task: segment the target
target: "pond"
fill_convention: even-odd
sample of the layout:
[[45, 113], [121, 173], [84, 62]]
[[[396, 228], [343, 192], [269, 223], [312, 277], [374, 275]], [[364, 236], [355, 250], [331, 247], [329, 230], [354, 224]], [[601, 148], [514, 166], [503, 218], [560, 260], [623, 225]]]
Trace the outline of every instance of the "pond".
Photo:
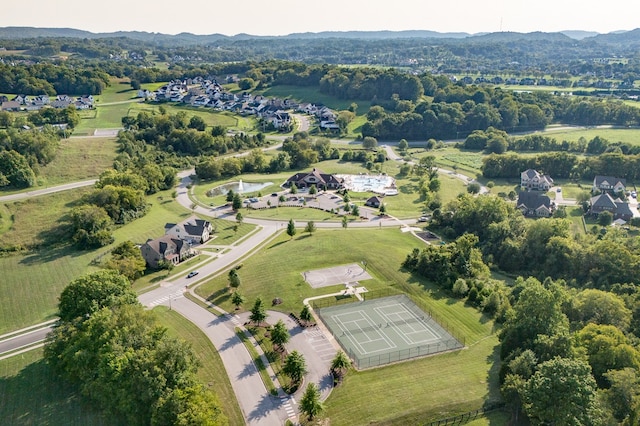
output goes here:
[[231, 190], [236, 193], [241, 193], [239, 194], [255, 192], [274, 184], [271, 182], [258, 183], [244, 182], [240, 180], [237, 182], [232, 182], [219, 186], [213, 188], [207, 191], [207, 196], [211, 197], [226, 194]]

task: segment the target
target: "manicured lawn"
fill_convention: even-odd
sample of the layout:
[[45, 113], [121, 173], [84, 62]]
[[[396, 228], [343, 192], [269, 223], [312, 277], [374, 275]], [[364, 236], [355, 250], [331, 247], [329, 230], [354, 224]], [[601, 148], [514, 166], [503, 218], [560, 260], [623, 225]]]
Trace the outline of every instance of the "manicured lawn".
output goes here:
[[63, 139], [60, 143], [60, 147], [54, 160], [46, 166], [40, 168], [39, 184], [49, 186], [95, 178], [103, 171], [113, 166], [113, 161], [116, 156], [116, 144], [114, 138], [105, 138], [88, 137], [84, 138], [77, 138]]
[[[367, 261], [367, 270], [374, 279], [359, 283], [371, 291], [390, 287], [408, 293], [417, 298], [458, 334], [464, 337], [468, 349], [373, 370], [350, 373], [343, 384], [334, 390], [327, 402], [327, 415], [335, 425], [369, 424], [374, 421], [384, 424], [414, 424], [478, 409], [487, 401], [499, 400], [497, 381], [497, 338], [493, 332], [493, 322], [475, 310], [450, 297], [436, 286], [402, 270], [399, 265], [413, 248], [423, 246], [420, 241], [395, 229], [332, 229], [318, 231], [311, 236], [297, 236], [291, 239], [285, 234], [280, 235], [261, 250], [244, 261], [239, 273], [241, 284], [238, 290], [248, 300], [240, 309], [249, 310], [258, 296], [268, 303], [275, 297], [280, 297], [284, 303], [270, 308], [288, 312], [299, 313], [304, 297], [339, 291], [344, 285], [313, 289], [303, 280], [301, 272], [330, 266]], [[234, 310], [227, 287], [227, 274], [223, 273], [197, 289], [198, 293], [229, 311]], [[398, 412], [398, 401], [403, 401], [404, 411]]]
[[5, 425], [20, 426], [40, 425], [63, 426], [114, 426], [126, 424], [123, 420], [116, 418], [110, 414], [101, 412], [94, 408], [90, 402], [79, 394], [76, 389], [56, 376], [42, 358], [42, 349], [38, 349], [0, 361], [0, 412], [1, 423]]
[[114, 78], [116, 77], [110, 79], [110, 85], [105, 88], [101, 94], [96, 97], [96, 102], [98, 105], [106, 103], [121, 102], [134, 99], [137, 95], [137, 91], [132, 88], [129, 78]]
[[200, 367], [197, 374], [200, 381], [218, 396], [218, 401], [221, 405], [223, 413], [227, 416], [230, 425], [236, 425], [243, 424], [244, 420], [234, 392], [222, 361], [217, 351], [209, 339], [199, 328], [176, 312], [170, 310], [166, 307], [158, 307], [154, 309], [163, 325], [167, 327], [170, 334], [186, 341], [190, 344], [200, 363]]
[[[475, 309], [469, 308], [449, 297], [436, 286], [406, 272], [400, 268], [401, 263], [414, 247], [422, 247], [424, 243], [407, 233], [403, 233], [396, 229], [318, 229], [312, 236], [298, 234], [292, 239], [284, 232], [251, 257], [242, 262], [243, 266], [237, 271], [242, 281], [238, 291], [248, 300], [242, 308], [249, 310], [258, 296], [268, 303], [276, 297], [282, 298], [283, 303], [272, 308], [285, 312], [300, 312], [304, 298], [338, 291], [345, 288], [342, 284], [313, 290], [304, 280], [302, 272], [337, 265], [367, 261], [367, 270], [374, 279], [360, 283], [371, 291], [392, 287], [419, 297], [430, 308], [436, 312], [467, 339], [467, 344], [476, 341], [490, 333], [491, 327]], [[210, 280], [196, 290], [199, 294], [228, 311], [234, 311], [228, 290], [227, 273]]]
[[496, 336], [492, 336], [467, 349], [366, 371], [349, 373], [341, 385], [335, 388], [326, 402], [327, 409], [324, 415], [330, 418], [332, 425], [366, 425], [370, 424], [391, 425], [423, 424], [429, 421], [439, 420], [479, 409], [486, 403], [500, 400], [497, 372], [499, 364], [499, 344]]
[[0, 310], [0, 334], [45, 321], [54, 318], [57, 312], [58, 297], [66, 285], [72, 280], [85, 273], [96, 269], [88, 265], [95, 256], [96, 252], [83, 252], [64, 247], [39, 250], [25, 255], [16, 255], [0, 257], [0, 269], [3, 275], [0, 285], [0, 299], [6, 302]]

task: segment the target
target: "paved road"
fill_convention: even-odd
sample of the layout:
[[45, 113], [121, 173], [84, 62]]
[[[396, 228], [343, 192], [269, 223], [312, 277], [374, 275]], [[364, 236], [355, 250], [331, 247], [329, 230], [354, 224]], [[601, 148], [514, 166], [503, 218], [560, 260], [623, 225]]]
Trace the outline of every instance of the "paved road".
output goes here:
[[289, 416], [287, 406], [295, 414], [291, 407], [291, 398], [280, 398], [269, 394], [256, 368], [251, 356], [235, 333], [234, 328], [241, 325], [237, 318], [230, 316], [216, 316], [185, 297], [179, 297], [172, 302], [172, 309], [178, 312], [201, 329], [210, 339], [218, 351], [221, 357], [242, 411], [249, 425], [263, 426], [282, 425]]
[[[0, 336], [0, 360], [22, 352], [21, 349], [30, 348], [39, 343], [41, 343], [45, 340], [46, 336], [53, 328], [53, 321], [49, 321], [44, 323], [33, 326], [23, 330], [19, 330], [11, 334]], [[12, 355], [4, 355], [11, 351]]]
[[96, 179], [89, 180], [60, 185], [38, 190], [34, 190], [30, 191], [13, 194], [10, 195], [0, 196], [0, 202], [16, 201], [33, 197], [50, 194], [93, 185], [98, 180]]

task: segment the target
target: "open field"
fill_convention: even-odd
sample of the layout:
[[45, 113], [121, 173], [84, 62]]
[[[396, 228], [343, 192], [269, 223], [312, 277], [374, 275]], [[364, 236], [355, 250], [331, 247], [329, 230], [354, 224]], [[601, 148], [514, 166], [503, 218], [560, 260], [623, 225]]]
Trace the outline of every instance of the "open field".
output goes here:
[[40, 425], [63, 426], [117, 426], [127, 424], [123, 421], [109, 414], [98, 411], [70, 385], [60, 380], [52, 371], [42, 358], [42, 349], [38, 349], [0, 361], [0, 393], [3, 397], [0, 403], [0, 418], [5, 425], [20, 426]]
[[46, 166], [40, 168], [39, 181], [43, 181], [46, 186], [56, 185], [94, 178], [98, 177], [101, 172], [112, 167], [113, 161], [116, 156], [116, 144], [114, 138], [86, 137], [88, 138], [77, 138], [63, 139], [60, 143], [60, 147], [54, 160]]
[[130, 83], [130, 79], [126, 77], [121, 78], [113, 77], [110, 80], [110, 85], [106, 87], [100, 95], [96, 96], [96, 100], [97, 104], [100, 104], [116, 102], [122, 102], [135, 99], [138, 91], [133, 89]]
[[174, 311], [170, 310], [166, 307], [158, 307], [154, 309], [160, 320], [168, 329], [170, 334], [189, 343], [201, 365], [197, 374], [200, 381], [217, 395], [223, 412], [227, 417], [230, 425], [238, 425], [244, 422], [242, 414], [223, 363], [216, 349], [204, 333], [196, 326]]
[[543, 132], [536, 132], [532, 134], [538, 134], [556, 139], [558, 141], [577, 141], [582, 137], [588, 141], [598, 136], [607, 140], [611, 143], [620, 142], [633, 146], [640, 145], [640, 129], [636, 128], [593, 128], [575, 127], [574, 129], [565, 126], [555, 129], [552, 127]]
[[332, 109], [339, 110], [347, 110], [352, 103], [360, 104], [362, 111], [367, 110], [372, 100], [340, 100], [333, 96], [327, 95], [314, 88], [310, 88], [294, 86], [280, 85], [261, 91], [254, 91], [253, 94], [261, 94], [268, 97], [278, 97], [284, 99], [289, 98], [301, 102], [311, 102], [325, 105]]

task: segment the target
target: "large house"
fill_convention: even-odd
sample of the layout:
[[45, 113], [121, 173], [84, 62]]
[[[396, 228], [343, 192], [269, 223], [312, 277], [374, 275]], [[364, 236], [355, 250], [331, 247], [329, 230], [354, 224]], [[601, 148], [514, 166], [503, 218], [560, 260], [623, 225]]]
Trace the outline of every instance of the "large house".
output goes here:
[[333, 175], [324, 173], [318, 169], [313, 168], [311, 172], [303, 173], [297, 173], [289, 178], [283, 185], [285, 187], [291, 187], [294, 183], [297, 188], [306, 188], [314, 185], [319, 189], [331, 190], [332, 189], [339, 189], [343, 187], [343, 179], [340, 179]]
[[592, 197], [590, 201], [590, 206], [589, 213], [594, 216], [598, 216], [601, 213], [607, 211], [613, 214], [613, 219], [621, 219], [628, 222], [633, 216], [633, 214], [629, 207], [629, 204], [619, 199], [614, 199], [610, 194], [605, 192], [605, 193]]
[[158, 268], [162, 262], [169, 262], [175, 265], [184, 260], [192, 255], [192, 250], [190, 244], [185, 240], [173, 237], [168, 234], [156, 239], [150, 239], [140, 247], [141, 253], [147, 265], [152, 268]]
[[520, 192], [516, 205], [517, 209], [521, 211], [524, 216], [533, 217], [550, 217], [553, 213], [555, 209], [555, 203], [546, 195], [535, 192]]
[[537, 171], [532, 169], [529, 169], [521, 173], [521, 189], [529, 191], [532, 190], [548, 191], [553, 185], [553, 180], [550, 176], [542, 174]]
[[602, 193], [607, 192], [615, 194], [624, 192], [626, 188], [626, 180], [622, 178], [619, 178], [611, 176], [602, 176], [598, 175], [594, 177], [592, 189], [592, 193], [596, 193], [600, 192]]
[[165, 224], [165, 235], [168, 235], [178, 239], [183, 239], [191, 243], [203, 243], [210, 239], [210, 236], [213, 230], [211, 223], [208, 221], [200, 219], [195, 216], [191, 216], [186, 220], [176, 224], [170, 223]]

